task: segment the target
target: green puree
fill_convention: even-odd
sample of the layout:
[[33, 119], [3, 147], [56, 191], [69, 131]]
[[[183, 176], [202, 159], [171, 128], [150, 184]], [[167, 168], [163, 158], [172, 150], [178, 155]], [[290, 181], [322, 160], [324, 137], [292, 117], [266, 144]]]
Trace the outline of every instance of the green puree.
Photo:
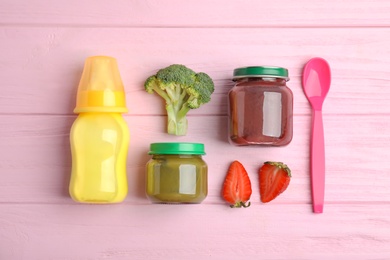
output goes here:
[[200, 203], [207, 197], [207, 165], [202, 159], [200, 155], [153, 155], [153, 157], [147, 164], [146, 191], [148, 198], [155, 203]]

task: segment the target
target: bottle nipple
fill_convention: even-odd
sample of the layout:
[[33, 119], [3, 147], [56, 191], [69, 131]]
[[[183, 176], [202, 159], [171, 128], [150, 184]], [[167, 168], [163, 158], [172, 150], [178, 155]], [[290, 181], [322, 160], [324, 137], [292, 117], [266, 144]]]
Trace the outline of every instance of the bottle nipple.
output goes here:
[[114, 112], [123, 113], [127, 112], [124, 88], [120, 75], [116, 59], [108, 56], [94, 56], [86, 59], [81, 79], [78, 88], [76, 107], [74, 110], [75, 113], [90, 112]]

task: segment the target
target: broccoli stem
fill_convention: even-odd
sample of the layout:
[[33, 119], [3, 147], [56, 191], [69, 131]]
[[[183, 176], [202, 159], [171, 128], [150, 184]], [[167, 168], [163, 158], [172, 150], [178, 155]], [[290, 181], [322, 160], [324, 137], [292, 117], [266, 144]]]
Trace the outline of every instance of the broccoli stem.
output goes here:
[[186, 91], [178, 86], [173, 89], [168, 87], [163, 91], [157, 87], [153, 89], [161, 96], [165, 99], [166, 103], [166, 107], [168, 119], [167, 130], [168, 134], [177, 135], [186, 135], [187, 131], [188, 123], [186, 116], [190, 109], [187, 105], [188, 100], [185, 100], [187, 95]]
[[185, 103], [177, 113], [177, 118], [180, 120], [182, 120], [182, 118], [186, 118], [186, 115], [189, 111], [190, 109]]
[[170, 98], [165, 91], [162, 90], [158, 87], [153, 87], [153, 90], [158, 93], [161, 97], [163, 97], [167, 104], [170, 103]]
[[172, 105], [167, 105], [166, 107], [168, 118], [167, 130], [168, 134], [177, 135], [186, 135], [187, 131], [188, 122], [186, 116], [181, 113], [180, 113], [183, 109], [180, 110], [178, 114], [176, 111], [176, 108], [171, 104]]
[[187, 94], [185, 90], [178, 87], [176, 87], [175, 91], [172, 90], [167, 92], [171, 99], [169, 100], [172, 102], [167, 102], [166, 111], [167, 109], [168, 121], [167, 130], [169, 134], [178, 135], [186, 135], [187, 131], [188, 123], [186, 115], [190, 109], [187, 105], [184, 99]]

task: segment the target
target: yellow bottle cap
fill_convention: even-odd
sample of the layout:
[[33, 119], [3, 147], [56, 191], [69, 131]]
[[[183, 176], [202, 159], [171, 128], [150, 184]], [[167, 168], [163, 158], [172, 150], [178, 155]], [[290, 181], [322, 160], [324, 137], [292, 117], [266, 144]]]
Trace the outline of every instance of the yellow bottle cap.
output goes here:
[[123, 113], [127, 112], [124, 88], [120, 75], [116, 59], [108, 56], [94, 56], [86, 59], [81, 79], [78, 88], [76, 107], [74, 110], [75, 113], [90, 112], [112, 112]]

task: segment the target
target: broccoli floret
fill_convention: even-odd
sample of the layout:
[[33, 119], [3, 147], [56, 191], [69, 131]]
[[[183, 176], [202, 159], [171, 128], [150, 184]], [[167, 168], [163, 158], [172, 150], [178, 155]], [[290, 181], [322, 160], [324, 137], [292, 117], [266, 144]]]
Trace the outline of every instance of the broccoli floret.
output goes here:
[[188, 124], [186, 116], [190, 109], [195, 109], [210, 101], [211, 95], [214, 91], [214, 84], [211, 78], [205, 73], [197, 73], [183, 65], [175, 64], [158, 71], [156, 75], [152, 75], [146, 80], [144, 85], [145, 89], [148, 93], [156, 93], [163, 97], [166, 102], [166, 107], [168, 118], [167, 133], [175, 135], [186, 135]]

